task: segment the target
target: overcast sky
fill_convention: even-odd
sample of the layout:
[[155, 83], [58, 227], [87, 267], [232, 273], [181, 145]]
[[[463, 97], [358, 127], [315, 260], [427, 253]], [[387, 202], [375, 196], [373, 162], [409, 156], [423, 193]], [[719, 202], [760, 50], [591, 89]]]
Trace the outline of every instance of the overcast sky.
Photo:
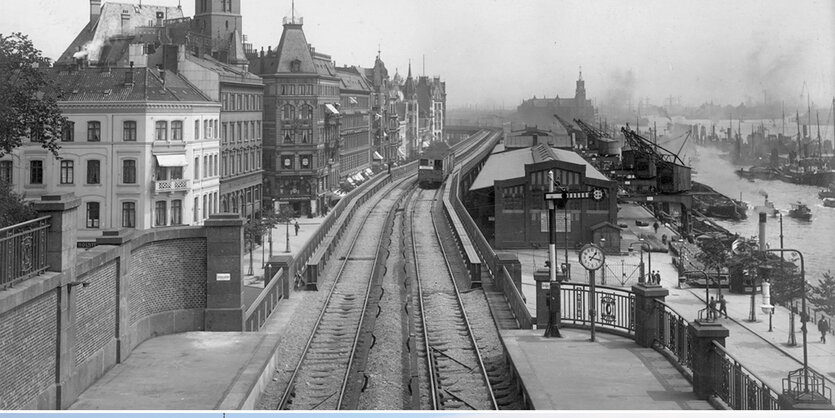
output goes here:
[[[380, 44], [383, 60], [392, 73], [397, 68], [404, 77], [411, 58], [413, 74], [422, 74], [424, 54], [426, 75], [440, 75], [447, 83], [449, 107], [472, 104], [514, 108], [523, 98], [549, 96], [573, 97], [578, 68], [582, 66], [588, 96], [601, 103], [612, 97], [646, 97], [658, 104], [668, 96], [681, 97], [682, 103], [696, 104], [711, 100], [718, 104], [763, 101], [763, 90], [790, 105], [806, 102], [805, 91], [811, 91], [811, 100], [828, 109], [835, 91], [835, 0], [410, 0], [296, 0], [296, 11], [304, 17], [306, 38], [319, 51], [331, 54], [338, 65], [371, 66]], [[48, 57], [56, 58], [89, 20], [89, 0], [2, 0], [4, 11], [0, 16], [0, 33], [19, 31], [29, 34]], [[278, 44], [282, 30], [281, 18], [290, 13], [290, 0], [243, 0], [244, 31], [256, 48]], [[182, 0], [185, 15], [194, 15], [194, 0]], [[177, 5], [178, 0], [149, 0], [145, 4]]]

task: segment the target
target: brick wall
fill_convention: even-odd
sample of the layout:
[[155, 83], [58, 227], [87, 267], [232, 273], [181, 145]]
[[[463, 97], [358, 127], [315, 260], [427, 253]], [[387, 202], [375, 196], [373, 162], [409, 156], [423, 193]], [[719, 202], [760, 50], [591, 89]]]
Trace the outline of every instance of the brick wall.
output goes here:
[[150, 243], [134, 250], [130, 266], [131, 278], [128, 283], [129, 324], [133, 324], [146, 317], [161, 312], [182, 309], [200, 309], [206, 307], [206, 240], [202, 238], [159, 241]]
[[77, 295], [76, 346], [76, 366], [80, 365], [116, 337], [116, 318], [118, 262], [114, 260], [82, 276], [77, 280], [91, 283], [87, 287], [78, 289]]
[[57, 327], [57, 294], [54, 290], [43, 294], [27, 303], [0, 315], [0, 410], [14, 409], [23, 407], [55, 383]]

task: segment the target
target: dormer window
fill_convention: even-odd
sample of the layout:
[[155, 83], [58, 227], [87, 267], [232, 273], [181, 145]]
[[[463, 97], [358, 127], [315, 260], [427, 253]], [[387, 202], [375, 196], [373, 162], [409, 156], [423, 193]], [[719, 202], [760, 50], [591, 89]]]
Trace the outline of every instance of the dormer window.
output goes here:
[[301, 61], [297, 59], [290, 62], [290, 71], [296, 73], [301, 72]]

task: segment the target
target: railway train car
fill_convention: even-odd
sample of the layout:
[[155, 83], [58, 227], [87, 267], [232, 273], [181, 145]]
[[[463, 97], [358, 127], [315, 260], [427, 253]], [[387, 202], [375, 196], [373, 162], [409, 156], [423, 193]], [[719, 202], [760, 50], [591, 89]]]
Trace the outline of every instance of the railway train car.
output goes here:
[[455, 157], [454, 153], [446, 143], [442, 142], [434, 142], [428, 146], [420, 156], [418, 167], [418, 180], [420, 188], [438, 188], [453, 170]]

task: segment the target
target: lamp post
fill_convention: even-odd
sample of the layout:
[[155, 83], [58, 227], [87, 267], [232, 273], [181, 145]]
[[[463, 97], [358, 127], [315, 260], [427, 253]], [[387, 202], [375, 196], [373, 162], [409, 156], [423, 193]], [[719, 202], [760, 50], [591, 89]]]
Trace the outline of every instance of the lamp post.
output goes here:
[[272, 206], [272, 217], [269, 232], [269, 249], [270, 257], [274, 256], [273, 255], [273, 239], [272, 232], [273, 226], [272, 222], [274, 222], [275, 218], [274, 219], [275, 213], [275, 199], [271, 199]]
[[645, 284], [645, 271], [643, 259], [644, 245], [647, 249], [648, 259], [648, 264], [651, 271], [651, 253], [649, 244], [642, 239], [637, 242], [633, 242], [629, 244], [629, 250], [632, 251], [632, 245], [639, 244], [641, 249], [640, 254], [640, 265], [639, 284]]
[[787, 249], [781, 248], [779, 249], [766, 249], [765, 252], [780, 252], [781, 256], [785, 252], [792, 252], [797, 253], [800, 259], [801, 267], [801, 320], [802, 324], [801, 329], [802, 333], [803, 353], [803, 393], [809, 393], [809, 373], [808, 364], [807, 341], [807, 330], [806, 323], [808, 320], [808, 316], [806, 313], [806, 294], [805, 271], [805, 267], [803, 254], [799, 251], [794, 249]]
[[694, 270], [690, 271], [685, 271], [684, 274], [693, 273], [698, 273], [704, 276], [705, 282], [705, 307], [706, 319], [710, 320], [712, 315], [710, 308], [709, 299], [709, 289], [710, 279], [708, 275], [705, 271], [701, 270]]

